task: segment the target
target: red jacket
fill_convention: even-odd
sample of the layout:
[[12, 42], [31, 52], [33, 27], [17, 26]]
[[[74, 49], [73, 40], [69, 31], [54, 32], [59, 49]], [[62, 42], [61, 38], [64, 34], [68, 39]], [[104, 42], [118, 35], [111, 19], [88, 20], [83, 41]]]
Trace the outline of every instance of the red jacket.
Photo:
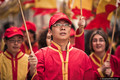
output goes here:
[[[62, 77], [67, 75], [68, 80], [94, 80], [94, 75], [91, 63], [90, 62], [89, 58], [83, 51], [68, 45], [68, 47], [67, 51], [61, 51], [61, 50], [60, 46], [53, 42], [52, 42], [51, 46], [43, 48], [38, 51], [35, 54], [38, 59], [37, 71], [37, 75], [34, 76], [33, 80], [63, 80], [64, 77]], [[68, 63], [68, 69], [67, 67], [68, 72], [64, 73], [62, 72], [65, 72], [61, 70], [66, 66], [62, 66], [66, 63]], [[62, 57], [59, 55], [62, 55], [64, 60], [63, 63], [64, 64], [62, 64], [61, 60], [62, 61], [60, 57]], [[66, 61], [65, 63], [66, 57], [66, 56], [70, 57], [68, 58], [68, 62]], [[67, 55], [65, 54], [69, 54], [69, 56]]]
[[[29, 55], [31, 52], [27, 45], [23, 42], [23, 44], [21, 46], [21, 50], [24, 54], [25, 53]], [[32, 47], [34, 54], [37, 50], [38, 52], [38, 43], [36, 41], [32, 46]]]
[[[90, 57], [91, 63], [92, 61], [93, 68], [97, 75], [96, 76], [97, 78], [104, 77], [105, 77], [101, 71], [99, 69], [103, 64], [107, 59], [108, 61], [109, 56], [110, 55], [106, 53], [103, 58], [102, 60], [96, 55], [93, 53], [91, 53]], [[112, 71], [111, 77], [120, 77], [120, 60], [119, 62], [118, 58], [114, 57], [116, 56], [111, 55], [110, 62], [111, 67]]]

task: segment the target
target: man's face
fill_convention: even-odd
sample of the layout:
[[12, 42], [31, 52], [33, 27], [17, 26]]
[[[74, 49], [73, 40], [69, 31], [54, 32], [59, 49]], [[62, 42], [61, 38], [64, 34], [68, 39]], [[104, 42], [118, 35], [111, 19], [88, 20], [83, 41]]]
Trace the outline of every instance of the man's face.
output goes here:
[[57, 40], [55, 41], [60, 40], [68, 40], [70, 36], [71, 24], [70, 24], [66, 21], [62, 19], [60, 20], [59, 20], [53, 25], [52, 26], [52, 30], [51, 31], [53, 38], [53, 40]]

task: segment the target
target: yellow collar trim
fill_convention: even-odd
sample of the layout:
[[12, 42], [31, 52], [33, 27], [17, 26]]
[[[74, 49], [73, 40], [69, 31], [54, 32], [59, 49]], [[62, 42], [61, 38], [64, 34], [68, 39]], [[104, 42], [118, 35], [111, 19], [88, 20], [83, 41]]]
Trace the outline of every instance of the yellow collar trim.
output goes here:
[[[90, 56], [93, 62], [100, 67], [104, 64], [105, 56], [106, 58], [106, 52], [102, 59], [101, 59], [94, 53], [92, 53]], [[100, 64], [93, 58], [93, 55], [99, 60]], [[108, 56], [106, 60], [108, 60], [109, 57]]]
[[52, 42], [58, 49], [58, 50], [54, 48], [53, 49], [50, 45], [49, 48], [59, 53], [60, 58], [62, 63], [62, 68], [63, 80], [68, 80], [68, 65], [69, 57], [69, 53], [72, 49], [73, 47], [69, 49], [70, 43], [70, 41], [67, 46], [67, 53], [65, 62], [62, 54], [61, 47], [59, 45], [52, 41]]
[[90, 56], [92, 60], [97, 66], [101, 67], [101, 65], [93, 58], [93, 54], [92, 52]]

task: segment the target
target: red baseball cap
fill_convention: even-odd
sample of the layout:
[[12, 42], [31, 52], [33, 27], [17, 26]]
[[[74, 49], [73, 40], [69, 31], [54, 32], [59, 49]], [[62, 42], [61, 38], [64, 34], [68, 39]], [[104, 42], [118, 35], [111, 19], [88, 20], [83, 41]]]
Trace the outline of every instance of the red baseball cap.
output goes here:
[[49, 25], [49, 29], [54, 23], [55, 25], [56, 21], [61, 20], [59, 19], [63, 19], [67, 21], [71, 24], [73, 23], [69, 20], [69, 18], [63, 13], [59, 12], [55, 14], [50, 18]]
[[23, 36], [23, 34], [21, 30], [17, 27], [11, 27], [7, 29], [6, 30], [4, 34], [4, 37], [8, 37], [8, 38], [12, 37], [16, 35], [20, 35]]
[[[26, 21], [26, 25], [28, 30], [31, 30], [35, 32], [36, 31], [36, 27], [35, 24], [29, 21]], [[24, 31], [25, 31], [25, 28], [24, 24], [23, 24], [20, 29]]]

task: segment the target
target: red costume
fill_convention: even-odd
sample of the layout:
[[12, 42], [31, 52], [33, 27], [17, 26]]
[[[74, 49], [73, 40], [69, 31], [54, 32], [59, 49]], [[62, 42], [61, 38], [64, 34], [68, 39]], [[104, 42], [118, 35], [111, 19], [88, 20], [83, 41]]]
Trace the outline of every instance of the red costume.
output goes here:
[[[110, 55], [106, 53], [103, 58], [102, 60], [96, 55], [93, 53], [91, 53], [90, 58], [91, 61], [93, 66], [94, 71], [97, 73], [96, 77], [99, 78], [101, 77], [105, 77], [102, 72], [101, 72], [99, 68], [103, 65], [106, 60], [108, 60], [109, 56]], [[114, 57], [116, 56], [111, 55], [110, 62], [112, 71], [111, 76], [112, 77], [120, 77], [120, 60], [119, 62], [118, 58]]]
[[[21, 46], [21, 51], [24, 53], [28, 54], [28, 56], [31, 52], [27, 45], [23, 42], [23, 44]], [[36, 42], [32, 45], [32, 49], [34, 53], [37, 51], [38, 51], [38, 43]]]
[[77, 29], [75, 37], [75, 46], [73, 46], [84, 51], [85, 49], [85, 45], [84, 42], [85, 44], [84, 40], [85, 42], [84, 37], [84, 31], [81, 32], [83, 33], [79, 33], [79, 29]]
[[[29, 46], [28, 48], [29, 44], [28, 46], [24, 41], [22, 45], [21, 44], [21, 49], [23, 53], [25, 53], [29, 55], [31, 52]], [[26, 23], [28, 31], [30, 30], [34, 32], [35, 33], [36, 32], [36, 28], [35, 24], [29, 21], [26, 21]], [[34, 42], [36, 43], [32, 44], [32, 48], [34, 53], [38, 50], [38, 42]], [[20, 29], [23, 31], [25, 31], [25, 27], [24, 24], [23, 24]]]
[[28, 67], [28, 55], [25, 54], [20, 51], [19, 51], [14, 59], [13, 56], [11, 55], [12, 54], [7, 51], [6, 51], [0, 55], [1, 57], [0, 62], [1, 62], [0, 66], [1, 64], [0, 68], [1, 72], [0, 70], [1, 74], [1, 79], [4, 80], [23, 80], [27, 79]]
[[[66, 47], [68, 47], [67, 51], [61, 51], [61, 49], [59, 45], [58, 45], [54, 42], [52, 42], [51, 46], [47, 47], [41, 49], [35, 54], [38, 59], [37, 72], [37, 76], [36, 74], [34, 78], [32, 79], [35, 80], [64, 80], [64, 77], [67, 76], [68, 80], [94, 80], [93, 77], [94, 76], [93, 73], [92, 66], [88, 57], [83, 51], [73, 47], [72, 46], [68, 44], [68, 46]], [[68, 72], [64, 71], [63, 72], [64, 67], [68, 66], [67, 71]], [[68, 59], [68, 62], [66, 61], [66, 57], [70, 57]], [[63, 62], [60, 57], [63, 56]], [[68, 63], [68, 65], [65, 65], [65, 63]]]
[[115, 56], [119, 58], [120, 60], [120, 45], [119, 45], [116, 50], [115, 52]]

